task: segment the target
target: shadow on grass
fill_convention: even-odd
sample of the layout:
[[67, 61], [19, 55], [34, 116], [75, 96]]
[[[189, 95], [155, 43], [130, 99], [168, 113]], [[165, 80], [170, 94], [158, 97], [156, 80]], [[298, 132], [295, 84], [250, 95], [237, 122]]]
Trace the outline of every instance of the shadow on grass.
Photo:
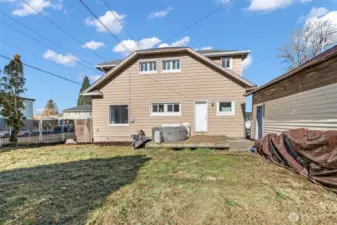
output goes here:
[[101, 206], [107, 196], [120, 188], [133, 182], [137, 175], [139, 168], [151, 158], [140, 155], [130, 156], [116, 157], [105, 159], [94, 159], [58, 164], [47, 165], [31, 168], [17, 169], [0, 173], [0, 224], [84, 224], [89, 212], [95, 208]]

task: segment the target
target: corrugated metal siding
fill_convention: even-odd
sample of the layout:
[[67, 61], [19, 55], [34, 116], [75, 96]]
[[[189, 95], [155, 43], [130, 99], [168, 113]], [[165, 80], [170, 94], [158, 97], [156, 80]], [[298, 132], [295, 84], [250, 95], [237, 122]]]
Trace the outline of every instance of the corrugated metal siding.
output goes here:
[[[265, 135], [269, 133], [278, 133], [292, 129], [301, 128], [306, 128], [316, 130], [337, 130], [337, 83], [314, 89], [278, 99], [270, 101], [264, 103], [264, 108], [265, 110], [264, 115], [263, 134]], [[255, 138], [256, 132], [256, 109], [257, 105], [253, 105], [252, 137]]]
[[[142, 129], [150, 135], [152, 127], [159, 126], [163, 124], [174, 124], [187, 122], [191, 124], [193, 132], [194, 128], [194, 101], [203, 100], [208, 100], [208, 135], [227, 135], [231, 137], [243, 137], [244, 133], [244, 118], [243, 113], [245, 101], [244, 94], [246, 90], [234, 82], [186, 54], [176, 57], [181, 59], [181, 72], [177, 73], [161, 73], [161, 59], [156, 58], [158, 74], [138, 74], [139, 67], [138, 60], [133, 63], [130, 67], [101, 89], [103, 93], [103, 98], [93, 98], [93, 123], [94, 141], [121, 141], [130, 140], [130, 135], [138, 129]], [[182, 106], [182, 116], [165, 116], [158, 117], [150, 116], [150, 104], [157, 102], [180, 102]], [[121, 127], [109, 126], [109, 105], [125, 105], [129, 105], [129, 121], [135, 121], [128, 126]], [[216, 100], [236, 100], [236, 112], [235, 116], [216, 116]], [[172, 55], [165, 58], [175, 58]]]

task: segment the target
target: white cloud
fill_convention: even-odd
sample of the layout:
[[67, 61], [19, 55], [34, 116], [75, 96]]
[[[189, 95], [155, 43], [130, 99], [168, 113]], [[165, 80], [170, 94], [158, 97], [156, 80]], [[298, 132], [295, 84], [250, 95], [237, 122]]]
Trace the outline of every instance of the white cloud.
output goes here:
[[250, 4], [248, 8], [249, 11], [273, 11], [282, 8], [284, 8], [294, 3], [298, 2], [303, 4], [307, 2], [311, 2], [311, 0], [250, 0]]
[[329, 12], [329, 10], [323, 7], [317, 8], [313, 7], [308, 15], [308, 19], [316, 18], [321, 17], [325, 15]]
[[160, 48], [170, 47], [170, 45], [166, 43], [163, 43], [158, 46]]
[[73, 55], [69, 53], [67, 55], [59, 54], [52, 50], [48, 49], [43, 55], [43, 57], [47, 60], [53, 61], [58, 64], [66, 65], [68, 66], [75, 65], [76, 63], [79, 59]]
[[171, 7], [169, 7], [161, 11], [155, 12], [150, 13], [148, 17], [149, 19], [160, 18], [167, 16], [170, 11], [174, 9]]
[[[139, 48], [140, 46], [140, 49], [146, 49], [153, 48], [153, 47], [161, 42], [161, 40], [156, 37], [153, 37], [149, 38], [145, 38], [137, 42], [133, 40], [124, 40], [115, 46], [114, 45], [113, 52], [127, 54], [125, 47], [131, 51], [133, 52], [134, 51], [139, 50]], [[139, 45], [139, 47], [137, 46]]]
[[205, 46], [207, 47], [202, 47], [201, 50], [212, 50], [213, 49], [212, 46]]
[[253, 61], [253, 57], [250, 55], [248, 55], [246, 59], [243, 61], [242, 66], [243, 70], [245, 70], [251, 65]]
[[88, 76], [88, 77], [91, 82], [92, 83], [96, 82], [101, 76], [102, 78], [102, 75], [92, 75]]
[[95, 50], [101, 47], [103, 47], [106, 45], [102, 42], [97, 42], [93, 40], [91, 41], [84, 44], [86, 45], [82, 45], [82, 48], [88, 48], [94, 50]]
[[[61, 10], [63, 7], [63, 0], [53, 0], [55, 1], [47, 0], [27, 0], [28, 4], [30, 4], [28, 5], [23, 2], [20, 2], [19, 4], [20, 8], [13, 11], [12, 14], [18, 16], [26, 16], [34, 14], [37, 14], [37, 12], [29, 6], [30, 5], [37, 10], [37, 11], [42, 12], [43, 12], [43, 10], [47, 8], [51, 8], [55, 10]], [[14, 1], [8, 0], [6, 1], [8, 2], [12, 2]]]
[[[115, 11], [107, 11], [103, 16], [99, 17], [99, 18], [105, 26], [110, 29], [112, 33], [116, 34], [120, 33], [123, 28], [119, 21], [122, 21], [120, 22], [124, 23], [124, 18], [127, 16], [118, 13]], [[84, 20], [84, 21], [86, 25], [90, 26], [94, 26], [98, 32], [108, 32], [96, 19], [92, 17], [89, 17]], [[118, 20], [116, 18], [117, 16]]]
[[[156, 37], [152, 37], [150, 38], [145, 38], [137, 42], [133, 40], [124, 40], [118, 44], [114, 46], [113, 51], [114, 52], [118, 53], [122, 53], [123, 55], [127, 55], [128, 53], [125, 48], [125, 47], [131, 51], [132, 52], [141, 49], [149, 49], [154, 47], [160, 43], [162, 43], [160, 39]], [[189, 43], [190, 39], [191, 38], [187, 36], [183, 38], [170, 44], [166, 43], [163, 43], [158, 46], [159, 48], [168, 47], [180, 47], [185, 46]]]
[[190, 37], [186, 36], [180, 40], [177, 41], [172, 43], [171, 46], [174, 47], [178, 47], [185, 46], [189, 43], [190, 39]]
[[190, 37], [186, 36], [185, 37], [179, 40], [172, 43], [173, 44], [163, 43], [158, 46], [159, 48], [168, 47], [180, 47], [187, 46], [190, 40]]

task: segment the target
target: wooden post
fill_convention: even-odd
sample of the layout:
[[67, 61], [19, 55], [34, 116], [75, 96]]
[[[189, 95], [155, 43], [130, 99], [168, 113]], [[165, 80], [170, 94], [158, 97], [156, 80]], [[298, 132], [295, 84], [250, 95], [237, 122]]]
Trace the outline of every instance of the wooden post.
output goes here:
[[41, 144], [43, 140], [42, 131], [42, 120], [40, 120], [39, 123], [39, 141]]

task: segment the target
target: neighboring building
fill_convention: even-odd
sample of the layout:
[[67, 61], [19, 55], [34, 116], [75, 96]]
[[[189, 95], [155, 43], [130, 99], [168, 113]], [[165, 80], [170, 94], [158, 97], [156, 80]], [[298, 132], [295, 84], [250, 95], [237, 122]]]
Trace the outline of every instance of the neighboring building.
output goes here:
[[299, 128], [306, 128], [316, 130], [337, 130], [337, 46], [317, 56], [307, 62], [303, 65], [247, 93], [247, 96], [253, 94], [252, 109], [253, 114], [251, 136], [254, 139], [260, 138], [270, 133], [278, 133], [289, 130]]
[[66, 120], [70, 119], [71, 120], [89, 119], [93, 118], [92, 117], [92, 109], [91, 105], [81, 105], [83, 106], [79, 106], [72, 108], [63, 110], [63, 119]]
[[[22, 110], [23, 115], [23, 119], [29, 120], [33, 119], [33, 104], [35, 100], [35, 99], [28, 98], [22, 97], [20, 98], [24, 101], [23, 102], [25, 108], [26, 109]], [[3, 117], [0, 113], [0, 119], [3, 119]]]
[[250, 51], [240, 51], [206, 50], [198, 51], [185, 47], [176, 47], [174, 48], [162, 48], [136, 51], [120, 62], [115, 61], [101, 64], [96, 66], [107, 73], [81, 94], [92, 97], [93, 137], [94, 142], [123, 141], [130, 141], [130, 135], [141, 129], [149, 136], [153, 127], [157, 127], [166, 124], [173, 124], [190, 123], [192, 130], [192, 135], [226, 135], [230, 137], [244, 137], [245, 92], [256, 86], [242, 77], [242, 62], [248, 55]]

